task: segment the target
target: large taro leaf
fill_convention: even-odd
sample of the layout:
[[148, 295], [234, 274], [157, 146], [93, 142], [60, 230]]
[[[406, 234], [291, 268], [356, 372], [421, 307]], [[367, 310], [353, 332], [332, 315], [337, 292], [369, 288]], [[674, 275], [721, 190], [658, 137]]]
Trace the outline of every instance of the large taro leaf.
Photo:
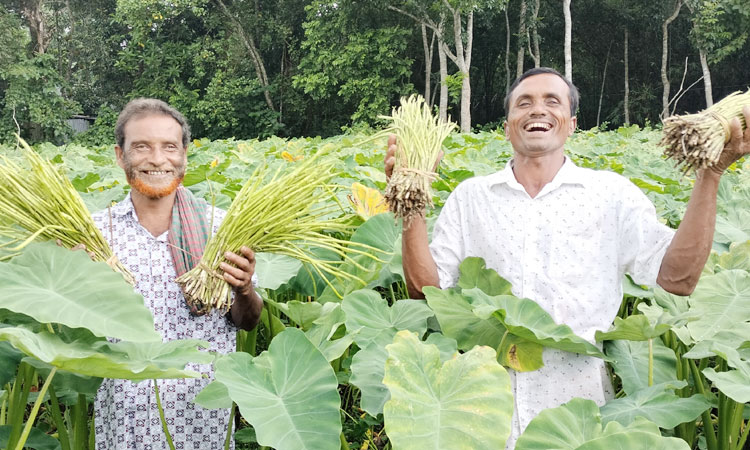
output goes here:
[[[60, 403], [65, 404], [74, 404], [78, 399], [78, 394], [84, 394], [92, 398], [96, 394], [103, 380], [102, 378], [81, 375], [63, 370], [57, 370], [51, 382], [51, 384]], [[43, 379], [47, 378], [53, 366], [31, 357], [26, 357], [23, 361], [36, 369], [38, 375]]]
[[704, 369], [702, 373], [713, 382], [714, 386], [731, 399], [739, 403], [746, 403], [750, 402], [750, 360], [739, 353], [736, 349], [717, 343], [711, 349], [715, 354], [726, 360], [728, 365], [734, 369], [718, 372], [712, 367]]
[[153, 318], [140, 295], [106, 264], [93, 262], [84, 251], [71, 251], [48, 242], [30, 244], [21, 255], [4, 264], [0, 264], [0, 289], [3, 295], [3, 308], [27, 315], [42, 323], [59, 323], [74, 328], [86, 328], [98, 336], [106, 336], [136, 342], [160, 341], [161, 337], [154, 329]]
[[697, 343], [687, 352], [683, 356], [687, 358], [696, 359], [701, 359], [711, 357], [716, 354], [713, 349], [719, 347], [737, 349], [747, 344], [750, 339], [750, 322], [744, 322], [731, 325], [713, 335], [710, 339], [705, 339]]
[[389, 307], [387, 302], [374, 290], [360, 290], [348, 294], [344, 299], [341, 306], [346, 315], [346, 327], [348, 332], [356, 332], [354, 340], [361, 349], [373, 342], [378, 342], [384, 345], [390, 343], [396, 332], [402, 330], [408, 330], [416, 332], [421, 336], [427, 330], [427, 319], [434, 314], [424, 302], [415, 300], [399, 300]]
[[576, 398], [559, 407], [544, 410], [531, 421], [516, 443], [515, 450], [611, 450], [615, 449], [640, 450], [689, 450], [687, 443], [680, 439], [662, 437], [658, 426], [644, 419], [640, 418], [626, 428], [617, 422], [610, 422], [604, 429], [599, 409], [593, 401]]
[[[648, 343], [644, 341], [618, 341], [606, 341], [604, 345], [605, 352], [609, 358], [615, 372], [621, 378], [623, 391], [630, 395], [648, 387], [648, 360], [649, 356]], [[676, 380], [676, 357], [674, 351], [664, 345], [660, 339], [652, 341], [653, 357], [653, 383], [658, 384]]]
[[35, 333], [20, 327], [0, 328], [0, 341], [7, 341], [25, 354], [51, 365], [77, 374], [96, 377], [129, 379], [136, 381], [155, 378], [174, 378], [197, 377], [198, 373], [183, 369], [188, 362], [204, 364], [213, 361], [213, 355], [197, 349], [198, 346], [208, 347], [206, 342], [192, 340], [180, 340], [165, 342], [154, 342], [136, 343], [123, 341], [116, 343], [100, 340], [83, 339], [65, 342], [56, 335], [46, 332]]
[[566, 325], [557, 324], [547, 312], [533, 300], [506, 295], [490, 296], [476, 288], [463, 291], [463, 295], [468, 297], [476, 315], [483, 319], [495, 318], [513, 335], [544, 346], [570, 352], [605, 358], [604, 354], [594, 345], [577, 335]]
[[341, 308], [346, 314], [346, 325], [348, 333], [353, 333], [353, 339], [361, 349], [352, 359], [350, 382], [359, 388], [362, 394], [361, 407], [371, 415], [375, 416], [382, 412], [383, 404], [388, 400], [388, 389], [382, 384], [386, 357], [385, 346], [391, 342], [398, 331], [405, 330], [416, 332], [421, 337], [427, 329], [427, 319], [434, 314], [424, 302], [412, 300], [399, 300], [390, 308], [387, 303], [377, 292], [370, 290], [360, 290], [347, 295], [342, 302]]
[[494, 348], [498, 348], [507, 330], [500, 322], [494, 319], [480, 319], [474, 312], [471, 304], [458, 288], [440, 289], [433, 287], [425, 287], [423, 291], [428, 304], [433, 311], [438, 320], [442, 333], [456, 340], [458, 344], [458, 348], [462, 350], [468, 350], [477, 345], [486, 345]]
[[684, 422], [693, 421], [707, 409], [711, 406], [711, 402], [699, 393], [687, 398], [682, 398], [674, 394], [674, 389], [680, 389], [688, 384], [684, 381], [676, 381], [656, 385], [642, 389], [630, 395], [617, 399], [612, 400], [601, 408], [602, 422], [606, 424], [611, 421], [616, 421], [624, 426], [628, 426], [635, 421], [637, 417], [643, 417], [653, 422], [663, 429], [671, 429]]
[[645, 315], [637, 314], [628, 316], [626, 319], [616, 317], [613, 325], [609, 331], [605, 332], [597, 330], [595, 336], [596, 341], [613, 340], [646, 341], [660, 336], [670, 329], [671, 325], [662, 323], [660, 324], [651, 324]]
[[297, 300], [289, 301], [285, 303], [281, 303], [268, 299], [264, 299], [267, 305], [271, 305], [281, 311], [295, 324], [306, 331], [310, 328], [315, 320], [319, 318], [322, 312], [323, 304], [316, 302], [301, 302]]
[[325, 303], [323, 306], [319, 317], [313, 321], [312, 325], [305, 333], [309, 340], [321, 351], [328, 361], [332, 361], [339, 358], [353, 342], [355, 333], [348, 333], [340, 336], [339, 330], [345, 322], [345, 315], [339, 303]]
[[494, 350], [487, 347], [478, 347], [447, 361], [441, 361], [440, 352], [436, 346], [422, 343], [414, 333], [402, 331], [396, 335], [393, 343], [387, 346], [389, 356], [386, 362], [384, 382], [391, 393], [391, 398], [384, 406], [385, 429], [395, 449], [456, 449], [503, 448], [510, 433], [513, 400], [511, 392], [510, 379], [506, 371], [497, 363]]
[[687, 327], [692, 338], [697, 342], [710, 338], [718, 332], [734, 324], [750, 321], [750, 273], [742, 270], [725, 270], [714, 275], [704, 276], [690, 297], [690, 310], [696, 314], [697, 319], [688, 323]]
[[[58, 440], [47, 434], [41, 429], [36, 427], [32, 427], [24, 446], [25, 449], [46, 450], [58, 450], [62, 448]], [[11, 431], [12, 425], [2, 425], [0, 428], [0, 448], [6, 448], [7, 446]]]
[[0, 341], [0, 387], [5, 386], [5, 384], [14, 378], [17, 370], [17, 367], [24, 355], [16, 349], [9, 343]]
[[297, 275], [302, 267], [302, 263], [295, 259], [285, 255], [280, 255], [269, 253], [256, 253], [256, 272], [258, 279], [258, 286], [261, 288], [275, 290]]
[[[365, 283], [364, 287], [358, 280], [334, 280], [333, 284], [337, 291], [343, 296], [363, 287], [373, 288], [379, 286], [381, 281], [393, 280], [391, 276], [384, 276], [381, 272], [395, 273], [402, 278], [402, 271], [400, 262], [401, 256], [400, 247], [395, 246], [400, 236], [400, 226], [397, 226], [391, 213], [383, 213], [373, 217], [357, 228], [350, 241], [370, 246], [372, 250], [367, 251], [368, 255], [349, 254], [353, 261], [342, 263], [340, 269], [355, 276]], [[339, 300], [328, 286], [318, 299], [322, 303]], [[375, 256], [380, 260], [375, 260], [370, 256]]]
[[501, 277], [496, 271], [486, 268], [485, 262], [482, 258], [476, 257], [470, 257], [465, 259], [461, 262], [459, 267], [460, 275], [457, 286], [462, 289], [467, 289], [478, 288], [487, 294], [492, 296], [501, 295], [512, 295], [510, 282]]
[[232, 407], [233, 401], [226, 386], [215, 380], [208, 384], [198, 393], [194, 399], [195, 403], [207, 409], [228, 409]]
[[339, 436], [342, 428], [339, 412], [340, 399], [337, 390], [337, 379], [327, 360], [313, 344], [307, 339], [302, 331], [295, 328], [288, 328], [272, 340], [268, 350], [255, 358], [245, 353], [232, 353], [219, 359], [215, 365], [215, 378], [226, 387], [232, 400], [238, 405], [243, 417], [250, 422], [256, 431], [258, 444], [281, 450], [309, 449], [314, 450], [338, 450], [340, 446]]
[[744, 241], [742, 242], [735, 242], [731, 244], [728, 251], [720, 254], [712, 252], [706, 265], [714, 273], [724, 270], [731, 269], [738, 269], [750, 271], [750, 241]]

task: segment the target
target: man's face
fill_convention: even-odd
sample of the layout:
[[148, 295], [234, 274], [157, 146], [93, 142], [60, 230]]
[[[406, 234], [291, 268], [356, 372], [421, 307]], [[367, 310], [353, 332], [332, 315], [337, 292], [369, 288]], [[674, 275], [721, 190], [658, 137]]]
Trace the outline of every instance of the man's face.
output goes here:
[[124, 148], [115, 147], [118, 165], [125, 171], [128, 182], [134, 191], [150, 199], [154, 200], [168, 196], [176, 190], [184, 177], [187, 161], [186, 152], [182, 144], [182, 129], [178, 122], [170, 116], [158, 114], [151, 114], [135, 117], [128, 121], [124, 128], [125, 136]]
[[562, 151], [566, 140], [574, 132], [576, 125], [576, 118], [571, 116], [570, 112], [569, 89], [565, 81], [555, 74], [542, 73], [530, 76], [522, 81], [512, 93], [509, 104], [509, 109], [505, 127], [506, 135], [510, 140], [514, 150], [518, 155], [536, 157]]

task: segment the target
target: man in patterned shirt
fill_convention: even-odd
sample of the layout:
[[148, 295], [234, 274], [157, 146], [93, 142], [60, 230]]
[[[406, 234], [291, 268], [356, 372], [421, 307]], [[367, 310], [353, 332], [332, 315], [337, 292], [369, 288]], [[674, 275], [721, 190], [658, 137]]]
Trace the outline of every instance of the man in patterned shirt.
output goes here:
[[[622, 279], [627, 272], [638, 284], [657, 285], [676, 295], [689, 295], [695, 287], [712, 246], [719, 179], [726, 168], [750, 151], [750, 128], [743, 134], [738, 120], [731, 123], [732, 136], [716, 166], [696, 171], [696, 179], [683, 221], [676, 232], [658, 222], [653, 205], [635, 185], [616, 173], [579, 168], [564, 154], [564, 143], [575, 130], [578, 93], [573, 84], [551, 68], [530, 69], [515, 81], [505, 98], [505, 131], [515, 155], [504, 169], [494, 174], [465, 180], [449, 196], [435, 224], [430, 244], [424, 215], [404, 224], [402, 245], [403, 269], [411, 298], [423, 298], [423, 286], [451, 287], [457, 283], [460, 262], [468, 256], [479, 256], [511, 284], [514, 295], [535, 300], [559, 323], [568, 324], [576, 334], [593, 341], [595, 330], [608, 330], [622, 301]], [[558, 406], [578, 396], [603, 404], [613, 395], [603, 360], [546, 348], [543, 353], [544, 367], [534, 372], [510, 371], [515, 403], [508, 448], [512, 450], [519, 435], [534, 416], [544, 409]], [[387, 176], [393, 171], [396, 139], [391, 136], [385, 162]], [[750, 124], [750, 107], [745, 107], [745, 118]]]
[[[196, 264], [211, 233], [215, 232], [225, 213], [207, 206], [181, 185], [187, 162], [186, 150], [190, 139], [190, 128], [182, 114], [158, 99], [137, 99], [128, 103], [119, 116], [115, 131], [116, 141], [115, 151], [118, 164], [125, 172], [131, 191], [125, 199], [110, 209], [94, 214], [94, 221], [108, 240], [115, 254], [136, 278], [135, 289], [142, 295], [155, 320], [155, 327], [165, 341], [180, 339], [200, 339], [209, 342], [211, 351], [227, 353], [235, 349], [236, 327], [249, 330], [256, 326], [264, 304], [253, 288], [255, 264], [254, 252], [243, 246], [241, 256], [227, 251], [221, 267], [225, 281], [234, 287], [234, 301], [227, 318], [216, 312], [199, 316], [191, 314], [175, 278]], [[101, 450], [124, 449], [167, 449], [168, 445], [161, 425], [152, 380], [136, 383], [126, 380], [105, 379], [98, 392], [95, 404], [96, 448]], [[206, 410], [193, 403], [193, 399], [210, 380], [213, 374], [211, 365], [190, 364], [187, 368], [205, 374], [205, 378], [160, 380], [159, 387], [168, 427], [177, 449], [222, 449], [229, 419], [229, 410]]]

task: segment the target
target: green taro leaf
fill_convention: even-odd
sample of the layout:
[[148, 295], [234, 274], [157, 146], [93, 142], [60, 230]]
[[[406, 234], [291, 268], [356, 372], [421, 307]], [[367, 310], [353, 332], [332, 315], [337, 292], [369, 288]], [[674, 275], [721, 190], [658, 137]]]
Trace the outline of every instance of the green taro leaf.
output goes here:
[[378, 342], [372, 342], [371, 344], [357, 352], [352, 358], [350, 383], [358, 388], [361, 392], [360, 407], [369, 414], [374, 417], [383, 412], [383, 406], [390, 397], [388, 389], [383, 383], [383, 378], [385, 374], [385, 363], [388, 356], [385, 346]]
[[520, 372], [524, 372], [537, 370], [544, 366], [543, 359], [543, 346], [537, 343], [529, 341], [520, 337], [513, 335], [508, 332], [497, 350], [499, 361], [502, 365]]
[[697, 343], [687, 352], [683, 356], [687, 358], [698, 359], [711, 357], [715, 354], [712, 349], [719, 347], [739, 348], [750, 340], [750, 323], [746, 322], [729, 325], [727, 328], [718, 332], [709, 339], [703, 340]]
[[3, 294], [3, 308], [27, 315], [42, 323], [59, 323], [74, 328], [86, 328], [98, 336], [105, 336], [137, 342], [160, 341], [161, 337], [154, 329], [153, 318], [140, 295], [106, 264], [91, 261], [85, 252], [68, 250], [51, 243], [31, 243], [21, 255], [4, 264], [0, 264], [0, 289]]
[[691, 311], [696, 314], [697, 319], [688, 323], [687, 327], [691, 336], [695, 341], [699, 341], [710, 338], [720, 331], [734, 324], [750, 321], [750, 273], [742, 270], [725, 270], [717, 274], [702, 277], [698, 285], [689, 300]]
[[628, 316], [625, 320], [619, 317], [615, 317], [613, 327], [607, 332], [596, 331], [595, 337], [596, 341], [613, 340], [646, 341], [662, 335], [672, 327], [668, 324], [660, 324], [652, 325], [645, 315], [637, 314]]
[[35, 333], [20, 327], [0, 328], [0, 341], [7, 341], [27, 355], [61, 369], [82, 375], [106, 378], [120, 378], [136, 381], [155, 378], [182, 378], [200, 376], [195, 371], [183, 370], [186, 363], [191, 362], [203, 364], [210, 363], [215, 358], [210, 353], [197, 350], [197, 346], [208, 347], [207, 343], [194, 340], [180, 340], [165, 342], [150, 342], [142, 343], [124, 342], [112, 343], [102, 340], [95, 341], [82, 339], [71, 342], [65, 342], [56, 335], [46, 332]]
[[550, 315], [540, 306], [532, 300], [519, 298], [507, 295], [495, 296], [490, 296], [478, 289], [462, 290], [474, 309], [474, 313], [480, 318], [485, 319], [493, 318], [501, 322], [511, 334], [546, 347], [554, 348], [570, 352], [605, 358], [605, 356], [597, 347], [586, 340], [574, 334], [569, 326], [556, 324]]
[[645, 388], [625, 397], [612, 400], [601, 408], [602, 422], [606, 424], [611, 421], [616, 421], [625, 426], [629, 426], [638, 417], [646, 418], [664, 429], [671, 429], [684, 422], [693, 421], [712, 405], [703, 395], [696, 394], [688, 398], [682, 398], [676, 395], [672, 390], [683, 388], [688, 384], [684, 381], [676, 381], [674, 382], [664, 383]]
[[389, 356], [386, 362], [384, 382], [391, 393], [391, 398], [384, 406], [385, 429], [395, 449], [503, 449], [510, 432], [513, 403], [509, 375], [496, 361], [495, 351], [487, 347], [477, 347], [448, 361], [442, 361], [437, 347], [420, 342], [416, 335], [408, 331], [401, 331], [396, 336], [393, 343], [387, 346]]
[[320, 317], [315, 320], [309, 330], [305, 331], [305, 334], [312, 343], [321, 351], [328, 361], [332, 361], [338, 359], [354, 341], [354, 333], [349, 333], [344, 335], [337, 339], [333, 339], [341, 326], [345, 321], [345, 315], [339, 303], [327, 303], [323, 305]]
[[16, 374], [17, 367], [24, 355], [7, 342], [0, 342], [0, 387], [2, 387], [14, 378]]
[[[393, 276], [385, 276], [395, 274], [403, 280], [403, 272], [401, 266], [401, 251], [400, 246], [395, 244], [399, 242], [401, 230], [400, 226], [396, 226], [392, 213], [382, 213], [370, 218], [366, 222], [359, 226], [349, 241], [368, 245], [375, 250], [371, 250], [381, 261], [375, 260], [368, 256], [351, 254], [349, 255], [360, 267], [351, 262], [346, 262], [341, 265], [340, 269], [355, 276], [365, 282], [364, 286], [357, 280], [335, 280], [333, 283], [337, 291], [344, 296], [354, 291], [365, 287], [372, 288], [383, 285], [383, 281], [393, 280]], [[330, 287], [326, 287], [319, 300], [322, 303], [339, 300]]]
[[301, 302], [297, 300], [293, 300], [285, 303], [278, 303], [270, 299], [266, 299], [265, 302], [275, 307], [281, 311], [294, 323], [306, 331], [310, 328], [315, 320], [319, 318], [322, 312], [323, 304], [316, 302]]
[[481, 319], [473, 312], [473, 308], [468, 299], [455, 288], [446, 289], [442, 290], [434, 287], [425, 287], [423, 291], [428, 304], [436, 316], [443, 334], [456, 340], [458, 344], [458, 348], [462, 350], [468, 350], [477, 345], [486, 345], [497, 349], [506, 333], [506, 328], [498, 321], [494, 319]]
[[304, 449], [317, 450], [340, 450], [339, 436], [342, 428], [339, 411], [340, 400], [337, 389], [337, 379], [327, 360], [313, 344], [307, 339], [302, 331], [295, 328], [288, 328], [272, 339], [268, 350], [255, 358], [245, 353], [232, 353], [220, 358], [215, 364], [215, 378], [227, 387], [230, 397], [239, 407], [243, 417], [254, 427], [259, 445], [288, 450]]
[[718, 372], [713, 368], [707, 368], [703, 370], [703, 374], [714, 383], [714, 386], [727, 396], [738, 403], [746, 403], [750, 402], [750, 361], [746, 354], [742, 354], [736, 349], [719, 343], [715, 343], [710, 350], [715, 354], [726, 360], [729, 367], [735, 368], [727, 371]]
[[194, 401], [197, 404], [207, 409], [226, 409], [231, 408], [233, 402], [225, 385], [215, 380], [208, 384], [195, 396]]
[[402, 330], [416, 331], [421, 337], [427, 329], [427, 319], [433, 316], [433, 312], [423, 301], [413, 300], [399, 300], [389, 307], [387, 302], [376, 292], [372, 290], [360, 290], [351, 293], [344, 297], [341, 307], [346, 315], [346, 327], [348, 332], [357, 332], [353, 339], [361, 349], [373, 342], [378, 342], [384, 345], [390, 343], [396, 332]]
[[[644, 341], [609, 341], [604, 343], [605, 352], [609, 358], [615, 372], [621, 378], [623, 390], [626, 394], [630, 395], [648, 387], [648, 343]], [[652, 341], [653, 355], [653, 384], [658, 384], [672, 381], [676, 379], [676, 365], [677, 361], [674, 351], [664, 345], [660, 339]]]
[[461, 262], [459, 267], [460, 275], [457, 286], [462, 289], [467, 289], [478, 288], [490, 296], [503, 295], [512, 295], [510, 283], [499, 275], [496, 271], [486, 268], [485, 262], [482, 258], [476, 257], [468, 257]]
[[[39, 450], [60, 450], [61, 446], [58, 440], [47, 434], [38, 427], [33, 427], [25, 443], [24, 448]], [[7, 446], [11, 431], [12, 425], [0, 425], [0, 448], [6, 448]]]
[[617, 422], [610, 422], [604, 429], [599, 409], [593, 401], [576, 398], [561, 406], [544, 410], [531, 421], [516, 443], [515, 450], [611, 450], [615, 449], [640, 450], [689, 450], [687, 443], [680, 439], [662, 437], [657, 425], [640, 418], [626, 428]]
[[258, 279], [258, 287], [266, 289], [276, 290], [295, 276], [302, 267], [302, 263], [295, 259], [285, 255], [280, 255], [268, 253], [256, 253], [256, 272]]

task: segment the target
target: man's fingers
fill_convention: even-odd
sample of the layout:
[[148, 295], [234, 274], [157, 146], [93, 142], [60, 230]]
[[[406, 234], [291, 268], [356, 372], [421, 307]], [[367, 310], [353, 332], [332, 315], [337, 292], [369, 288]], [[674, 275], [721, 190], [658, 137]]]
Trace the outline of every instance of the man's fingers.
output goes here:
[[389, 180], [392, 175], [395, 164], [395, 153], [397, 149], [397, 139], [395, 135], [391, 134], [388, 138], [388, 146], [386, 154], [384, 160], [384, 168], [387, 180], [388, 178]]

